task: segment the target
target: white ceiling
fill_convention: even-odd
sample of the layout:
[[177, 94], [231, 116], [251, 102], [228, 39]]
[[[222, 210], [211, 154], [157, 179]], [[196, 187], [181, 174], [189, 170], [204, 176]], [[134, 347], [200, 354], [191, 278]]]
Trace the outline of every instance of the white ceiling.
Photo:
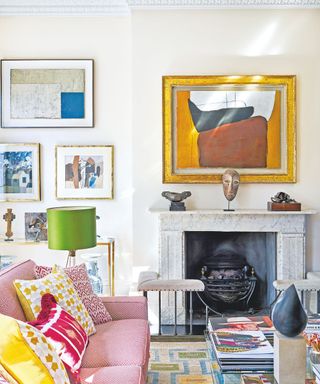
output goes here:
[[320, 0], [0, 0], [0, 15], [59, 15], [90, 16], [113, 15], [126, 15], [130, 14], [131, 10], [141, 10], [190, 9], [238, 9], [242, 8], [251, 9], [263, 9], [300, 8], [308, 8], [313, 9], [320, 8]]

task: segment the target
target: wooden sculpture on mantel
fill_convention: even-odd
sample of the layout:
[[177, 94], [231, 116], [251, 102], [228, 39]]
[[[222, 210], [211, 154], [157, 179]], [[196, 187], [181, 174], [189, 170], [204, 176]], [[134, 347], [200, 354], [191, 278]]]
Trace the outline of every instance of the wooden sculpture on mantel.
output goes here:
[[7, 213], [3, 215], [3, 219], [6, 221], [7, 225], [6, 233], [5, 234], [6, 236], [5, 241], [13, 241], [13, 239], [11, 237], [13, 236], [12, 227], [12, 222], [16, 217], [16, 215], [12, 213], [12, 209], [8, 208], [10, 209], [7, 209]]
[[238, 172], [236, 170], [232, 169], [228, 169], [223, 173], [222, 178], [222, 182], [224, 195], [228, 202], [228, 208], [223, 210], [226, 211], [233, 211], [235, 210], [230, 208], [230, 202], [236, 197], [238, 190], [240, 182], [240, 176]]

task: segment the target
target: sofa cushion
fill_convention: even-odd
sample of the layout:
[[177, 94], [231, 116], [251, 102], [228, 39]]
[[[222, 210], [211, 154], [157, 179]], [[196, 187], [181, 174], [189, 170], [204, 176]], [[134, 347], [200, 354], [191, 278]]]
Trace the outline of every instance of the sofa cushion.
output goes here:
[[81, 379], [81, 384], [144, 384], [141, 368], [136, 366], [129, 366], [119, 367], [115, 367], [93, 368], [83, 368], [80, 373]]
[[119, 366], [132, 365], [144, 367], [149, 357], [149, 326], [147, 320], [137, 319], [128, 319], [124, 320], [118, 320], [95, 326], [97, 333], [89, 338], [89, 344], [83, 359], [82, 368], [94, 368], [108, 366]]
[[27, 321], [17, 296], [15, 289], [13, 285], [13, 281], [18, 278], [29, 280], [34, 279], [34, 269], [35, 263], [30, 260], [17, 263], [1, 271], [0, 272], [0, 313], [10, 316], [22, 321]]
[[45, 383], [66, 384], [70, 384], [67, 373], [64, 366], [57, 353], [50, 343], [42, 333], [32, 326], [8, 316], [0, 314], [0, 352], [1, 350], [0, 361], [1, 367], [19, 383], [27, 383], [40, 384]]
[[[95, 324], [101, 324], [112, 320], [112, 319], [101, 299], [97, 294], [95, 294], [91, 285], [90, 281], [85, 264], [83, 262], [82, 264], [73, 266], [72, 267], [64, 268], [65, 272], [72, 281], [77, 292], [92, 319]], [[35, 266], [35, 274], [37, 279], [42, 278], [46, 276], [52, 272], [52, 267], [42, 266]]]
[[29, 323], [41, 331], [45, 335], [55, 348], [61, 359], [69, 370], [77, 377], [88, 341], [88, 337], [85, 331], [82, 327], [70, 314], [57, 304], [53, 295], [49, 294], [42, 295], [41, 304], [42, 309], [36, 320]]
[[20, 302], [24, 310], [26, 316], [29, 321], [34, 320], [38, 315], [41, 309], [41, 298], [43, 294], [48, 293], [53, 294], [59, 305], [73, 316], [81, 325], [89, 336], [95, 332], [95, 328], [92, 320], [77, 293], [72, 282], [61, 268], [53, 271], [51, 274], [41, 279], [29, 281], [30, 280], [15, 280], [14, 282]]

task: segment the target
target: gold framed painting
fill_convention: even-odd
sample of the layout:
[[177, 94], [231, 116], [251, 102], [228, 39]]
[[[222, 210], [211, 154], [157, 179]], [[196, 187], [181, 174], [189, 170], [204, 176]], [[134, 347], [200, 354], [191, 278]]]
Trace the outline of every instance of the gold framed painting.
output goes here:
[[296, 179], [295, 110], [295, 75], [246, 76], [163, 76], [163, 183], [220, 183], [223, 172], [228, 168], [236, 169], [241, 177], [241, 183], [294, 183]]
[[114, 151], [114, 145], [56, 145], [56, 199], [113, 199]]

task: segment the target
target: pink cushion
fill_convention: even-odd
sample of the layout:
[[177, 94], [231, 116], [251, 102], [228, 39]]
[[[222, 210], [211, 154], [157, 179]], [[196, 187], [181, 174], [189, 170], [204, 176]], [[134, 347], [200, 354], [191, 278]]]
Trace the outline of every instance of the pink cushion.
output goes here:
[[17, 296], [13, 283], [14, 280], [18, 279], [33, 280], [35, 277], [34, 271], [35, 263], [30, 260], [17, 263], [1, 271], [0, 272], [0, 313], [1, 313], [14, 318], [22, 321], [26, 321], [25, 316]]
[[144, 384], [145, 382], [140, 367], [132, 366], [127, 366], [125, 367], [115, 367], [93, 368], [87, 368], [81, 369], [80, 375], [82, 384]]
[[77, 379], [83, 356], [88, 342], [88, 337], [85, 331], [82, 327], [70, 314], [57, 304], [56, 300], [52, 294], [47, 293], [42, 296], [41, 303], [41, 310], [36, 320], [29, 323], [38, 329], [51, 341], [63, 362], [66, 366], [75, 376]]
[[128, 320], [118, 320], [96, 326], [96, 334], [90, 337], [90, 341], [83, 359], [82, 367], [87, 368], [94, 368], [106, 366], [119, 366], [132, 365], [144, 367], [148, 361], [149, 357], [149, 341], [150, 337], [148, 321], [139, 319], [132, 319]]
[[[65, 268], [65, 272], [72, 281], [77, 292], [92, 319], [95, 324], [100, 324], [105, 323], [112, 320], [112, 319], [102, 301], [93, 291], [89, 278], [85, 264], [81, 264], [73, 267]], [[34, 271], [37, 279], [44, 277], [50, 273], [51, 273], [52, 269], [51, 267], [41, 266], [35, 266]]]

